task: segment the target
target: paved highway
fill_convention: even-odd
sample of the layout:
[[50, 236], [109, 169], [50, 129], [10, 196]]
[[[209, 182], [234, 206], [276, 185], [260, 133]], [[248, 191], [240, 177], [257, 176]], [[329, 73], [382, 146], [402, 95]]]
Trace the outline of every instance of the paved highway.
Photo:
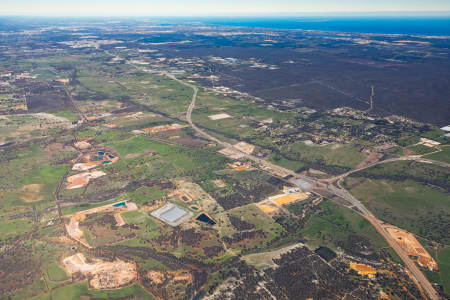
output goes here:
[[192, 120], [192, 113], [195, 107], [198, 93], [198, 88], [194, 85], [188, 83], [178, 79], [174, 76], [166, 73], [167, 76], [188, 87], [192, 88], [194, 92], [192, 98], [191, 102], [186, 113], [186, 119], [194, 130], [203, 137], [233, 151], [240, 153], [246, 158], [252, 161], [265, 166], [269, 168], [292, 176], [291, 183], [298, 185], [293, 181], [296, 179], [301, 179], [309, 183], [318, 188], [340, 197], [346, 200], [359, 210], [361, 215], [367, 219], [386, 240], [404, 262], [407, 267], [410, 271], [416, 284], [423, 288], [431, 299], [435, 300], [440, 299], [436, 291], [427, 279], [416, 265], [403, 250], [399, 245], [388, 233], [383, 227], [380, 221], [368, 210], [364, 206], [364, 205], [344, 189], [340, 189], [333, 185], [320, 182], [319, 180], [298, 174], [293, 171], [271, 163], [266, 160], [257, 157], [246, 153], [235, 147], [231, 144], [224, 142], [209, 134], [195, 125]]

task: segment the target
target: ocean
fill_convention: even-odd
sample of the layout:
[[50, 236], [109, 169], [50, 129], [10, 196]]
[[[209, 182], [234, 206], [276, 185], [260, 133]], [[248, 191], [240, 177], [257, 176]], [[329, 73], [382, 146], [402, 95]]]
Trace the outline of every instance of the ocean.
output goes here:
[[295, 29], [343, 32], [368, 33], [391, 34], [431, 35], [446, 36], [450, 36], [450, 16], [448, 17], [284, 17], [239, 17], [201, 18], [196, 20], [206, 24], [213, 25], [240, 26], [256, 28]]

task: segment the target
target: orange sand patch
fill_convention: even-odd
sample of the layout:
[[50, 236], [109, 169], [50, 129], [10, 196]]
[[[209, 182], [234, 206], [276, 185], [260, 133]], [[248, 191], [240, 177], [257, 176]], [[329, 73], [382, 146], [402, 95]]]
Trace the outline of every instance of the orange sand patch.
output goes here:
[[375, 274], [380, 273], [384, 273], [387, 271], [381, 270], [377, 270], [370, 266], [362, 264], [351, 262], [350, 261], [350, 266], [353, 270], [357, 271], [359, 275], [364, 275], [369, 277], [370, 278], [374, 278]]
[[189, 126], [187, 125], [182, 125], [174, 123], [175, 124], [157, 126], [149, 128], [143, 129], [146, 133], [155, 133], [162, 132], [166, 131], [179, 129], [184, 128]]
[[250, 170], [251, 168], [251, 163], [249, 162], [245, 163], [245, 164], [238, 161], [239, 162], [235, 162], [230, 164], [227, 164], [236, 171], [243, 171]]
[[136, 263], [127, 262], [117, 259], [111, 262], [107, 262], [100, 259], [92, 259], [93, 263], [87, 263], [83, 253], [78, 253], [63, 260], [63, 264], [68, 273], [72, 275], [73, 273], [80, 272], [88, 276], [89, 280], [89, 285], [95, 289], [108, 289], [121, 287], [129, 284], [137, 278]]
[[265, 213], [269, 215], [271, 215], [279, 212], [279, 208], [274, 205], [269, 203], [263, 203], [265, 204], [259, 203], [256, 205]]
[[87, 120], [90, 121], [100, 120], [102, 118], [98, 116], [93, 116], [91, 117], [87, 117]]
[[114, 215], [116, 222], [116, 226], [120, 227], [121, 226], [125, 225], [126, 223], [123, 218], [121, 214], [122, 213], [115, 213]]
[[41, 186], [43, 185], [39, 184], [30, 184], [22, 187], [20, 191], [23, 193], [20, 197], [21, 200], [28, 203], [35, 202], [37, 202], [43, 200], [43, 196], [41, 195], [40, 194]]
[[389, 297], [385, 292], [381, 291], [380, 290], [380, 295], [382, 299], [391, 299]]
[[308, 195], [304, 193], [295, 193], [291, 194], [288, 194], [280, 196], [275, 196], [277, 197], [272, 199], [277, 205], [281, 206], [295, 202], [301, 200], [308, 198]]
[[102, 171], [95, 171], [91, 172], [87, 171], [89, 172], [85, 172], [71, 176], [67, 178], [68, 185], [67, 185], [66, 189], [73, 189], [82, 187], [88, 184], [90, 180], [91, 179], [95, 179], [103, 176], [107, 174], [106, 173]]
[[414, 256], [418, 257], [417, 262], [423, 267], [425, 267], [432, 271], [438, 270], [437, 264], [435, 261], [423, 247], [415, 237], [413, 234], [390, 225], [385, 226], [386, 231], [391, 235], [409, 256]]

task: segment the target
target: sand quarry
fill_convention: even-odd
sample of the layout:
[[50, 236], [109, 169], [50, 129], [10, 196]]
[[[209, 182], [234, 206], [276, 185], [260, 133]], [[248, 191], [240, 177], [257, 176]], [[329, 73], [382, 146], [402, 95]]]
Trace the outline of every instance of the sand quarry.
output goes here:
[[73, 189], [80, 188], [88, 184], [90, 180], [91, 179], [95, 179], [103, 176], [107, 174], [106, 173], [102, 171], [87, 171], [82, 173], [71, 176], [67, 178], [67, 183], [66, 189]]
[[305, 193], [301, 192], [299, 188], [289, 189], [289, 188], [284, 190], [282, 194], [276, 195], [257, 203], [257, 205], [262, 211], [270, 216], [275, 215], [280, 213], [280, 208], [286, 205], [299, 201], [307, 199], [311, 193]]
[[120, 202], [99, 207], [90, 209], [66, 216], [66, 217], [70, 219], [69, 223], [65, 225], [67, 232], [71, 237], [79, 242], [88, 248], [92, 248], [86, 241], [83, 237], [83, 232], [79, 226], [80, 222], [84, 221], [87, 215], [96, 213], [111, 212], [115, 212], [114, 216], [117, 222], [116, 226], [122, 226], [126, 224], [124, 220], [120, 214], [123, 212], [137, 210], [136, 204], [132, 202]]
[[389, 226], [385, 226], [385, 230], [393, 237], [406, 253], [407, 255], [417, 257], [417, 262], [420, 266], [428, 268], [431, 271], [435, 271], [439, 269], [435, 261], [414, 236], [414, 235], [406, 231], [400, 229], [391, 225], [387, 225]]
[[129, 284], [137, 278], [137, 272], [135, 263], [126, 262], [119, 259], [111, 262], [107, 262], [99, 259], [92, 259], [90, 263], [87, 263], [85, 256], [81, 253], [76, 254], [68, 257], [63, 260], [63, 264], [67, 272], [71, 275], [77, 272], [80, 272], [89, 277], [89, 286], [95, 289], [108, 289], [121, 287]]

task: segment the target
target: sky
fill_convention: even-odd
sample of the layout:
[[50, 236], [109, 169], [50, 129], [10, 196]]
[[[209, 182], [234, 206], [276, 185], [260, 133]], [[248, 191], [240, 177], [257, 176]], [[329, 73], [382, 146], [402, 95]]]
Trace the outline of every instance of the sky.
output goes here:
[[431, 12], [450, 12], [450, 0], [0, 0], [0, 15], [60, 16], [219, 16], [283, 14], [317, 14], [340, 13], [369, 12], [375, 13], [402, 12], [416, 13]]

